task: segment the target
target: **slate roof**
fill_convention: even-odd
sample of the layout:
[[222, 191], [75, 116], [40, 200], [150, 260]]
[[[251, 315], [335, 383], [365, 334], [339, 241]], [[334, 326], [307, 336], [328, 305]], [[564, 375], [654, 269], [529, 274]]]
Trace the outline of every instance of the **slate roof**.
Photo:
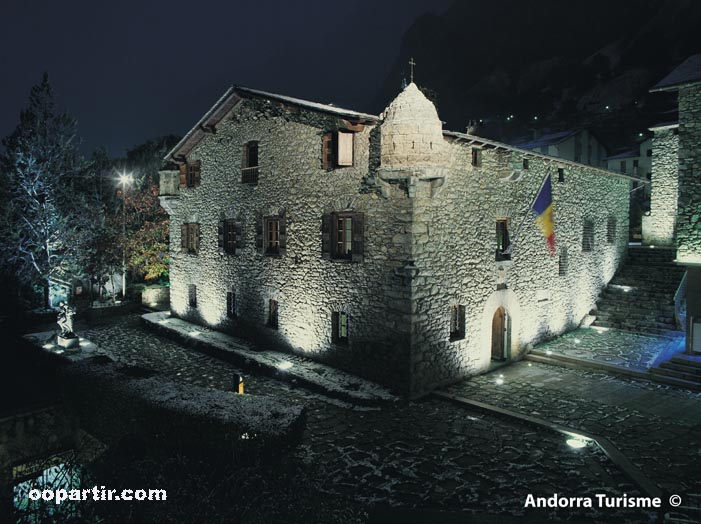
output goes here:
[[676, 89], [681, 86], [701, 82], [701, 54], [697, 54], [688, 58], [650, 89], [651, 92], [660, 91], [664, 91]]

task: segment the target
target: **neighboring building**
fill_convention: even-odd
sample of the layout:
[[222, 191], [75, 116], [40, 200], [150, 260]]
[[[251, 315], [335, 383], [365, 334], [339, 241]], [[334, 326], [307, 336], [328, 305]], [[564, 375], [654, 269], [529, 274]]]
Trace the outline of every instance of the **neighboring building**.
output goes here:
[[[679, 116], [678, 129], [678, 183], [678, 207], [676, 215], [676, 234], [677, 262], [687, 267], [687, 352], [701, 352], [701, 54], [690, 57], [654, 86], [651, 91], [677, 91]], [[653, 167], [653, 192], [655, 183], [656, 174]], [[673, 197], [668, 200], [673, 206]], [[667, 152], [672, 154], [673, 149]]]
[[[630, 177], [461, 133], [443, 131], [435, 107], [412, 82], [379, 117], [240, 87], [232, 87], [165, 158], [181, 168], [161, 171], [161, 202], [171, 217], [171, 314], [254, 339], [262, 346], [283, 349], [343, 368], [413, 396], [489, 369], [493, 361], [504, 362], [522, 357], [530, 344], [577, 327], [593, 307], [600, 290], [613, 277], [627, 247]], [[558, 251], [550, 257], [545, 239], [531, 216], [530, 206], [546, 176], [551, 175]]]
[[520, 148], [572, 161], [598, 167], [606, 167], [607, 149], [593, 133], [585, 129], [573, 130], [545, 134], [532, 141], [516, 145]]

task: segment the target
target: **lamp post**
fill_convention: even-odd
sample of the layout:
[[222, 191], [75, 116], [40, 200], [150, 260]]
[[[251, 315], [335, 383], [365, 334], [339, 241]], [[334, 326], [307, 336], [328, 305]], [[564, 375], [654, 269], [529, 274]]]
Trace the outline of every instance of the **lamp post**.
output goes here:
[[126, 185], [131, 183], [133, 179], [132, 175], [122, 172], [119, 177], [119, 181], [122, 186], [122, 195], [123, 203], [122, 210], [123, 242], [122, 265], [122, 299], [126, 300]]

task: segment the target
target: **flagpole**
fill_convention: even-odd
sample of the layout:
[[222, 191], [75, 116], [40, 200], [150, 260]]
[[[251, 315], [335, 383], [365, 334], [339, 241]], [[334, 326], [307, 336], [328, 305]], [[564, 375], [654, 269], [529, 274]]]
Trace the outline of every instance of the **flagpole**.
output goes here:
[[546, 182], [550, 174], [547, 174], [544, 178], [529, 205], [526, 212], [523, 217], [521, 221], [512, 238], [511, 244], [511, 248], [510, 252], [513, 253], [513, 247], [517, 240], [521, 229], [528, 215], [528, 210], [532, 210], [533, 205], [538, 197]]

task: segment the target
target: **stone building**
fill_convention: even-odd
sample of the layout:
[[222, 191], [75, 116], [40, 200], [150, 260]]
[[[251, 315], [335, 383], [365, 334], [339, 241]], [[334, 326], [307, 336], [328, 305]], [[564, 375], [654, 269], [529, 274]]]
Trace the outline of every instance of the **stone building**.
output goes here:
[[[171, 312], [175, 316], [254, 339], [260, 345], [290, 351], [340, 367], [413, 396], [521, 356], [535, 342], [578, 326], [593, 306], [600, 290], [612, 278], [627, 247], [630, 177], [465, 134], [445, 131], [432, 104], [412, 82], [379, 117], [240, 87], [231, 87], [165, 159], [180, 168], [161, 171], [161, 201], [171, 218]], [[556, 227], [556, 252], [552, 257], [529, 209], [547, 175], [551, 175]]]
[[607, 148], [597, 136], [587, 129], [575, 129], [544, 134], [528, 142], [517, 144], [519, 148], [542, 153], [547, 155], [565, 159], [597, 167], [607, 167], [606, 159], [608, 155]]
[[[664, 209], [666, 214], [673, 212], [676, 204], [676, 221], [674, 225], [676, 235], [677, 263], [687, 267], [687, 351], [692, 352], [701, 352], [701, 143], [701, 53], [687, 59], [653, 87], [651, 91], [671, 91], [677, 93], [679, 118], [678, 127], [672, 127], [668, 135], [679, 135], [673, 138], [667, 137], [670, 143], [667, 152], [669, 159], [668, 177], [662, 177], [662, 182], [670, 186], [670, 196], [659, 205], [667, 204]], [[678, 175], [676, 189], [673, 180], [675, 147], [678, 147], [677, 160]], [[657, 174], [653, 165], [653, 192], [657, 179]]]

